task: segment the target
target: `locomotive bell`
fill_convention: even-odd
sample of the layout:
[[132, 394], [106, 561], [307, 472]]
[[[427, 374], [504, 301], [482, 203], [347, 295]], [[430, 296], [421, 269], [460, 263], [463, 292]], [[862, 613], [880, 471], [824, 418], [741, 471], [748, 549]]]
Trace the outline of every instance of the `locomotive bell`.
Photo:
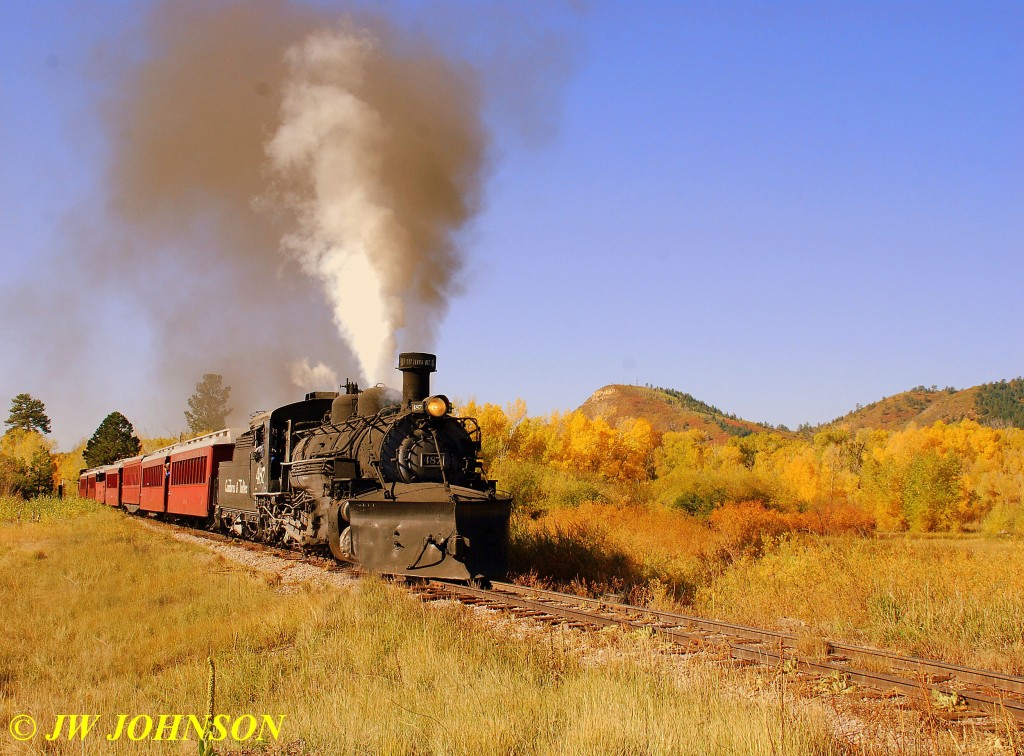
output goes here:
[[403, 405], [407, 406], [412, 402], [422, 401], [430, 395], [430, 373], [436, 372], [436, 355], [427, 353], [400, 353], [399, 358], [398, 370], [403, 371]]

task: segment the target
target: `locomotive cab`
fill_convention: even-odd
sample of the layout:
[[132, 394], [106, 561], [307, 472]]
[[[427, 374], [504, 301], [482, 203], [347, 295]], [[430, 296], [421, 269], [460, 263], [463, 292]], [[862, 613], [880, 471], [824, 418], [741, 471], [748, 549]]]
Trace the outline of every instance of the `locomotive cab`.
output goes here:
[[337, 392], [312, 392], [302, 401], [283, 406], [270, 412], [259, 412], [252, 417], [249, 429], [238, 438], [232, 460], [219, 463], [218, 510], [231, 521], [234, 530], [240, 535], [248, 531], [241, 526], [242, 521], [249, 520], [252, 528], [258, 529], [258, 497], [279, 497], [288, 490], [288, 460], [297, 433], [320, 425], [330, 408]]

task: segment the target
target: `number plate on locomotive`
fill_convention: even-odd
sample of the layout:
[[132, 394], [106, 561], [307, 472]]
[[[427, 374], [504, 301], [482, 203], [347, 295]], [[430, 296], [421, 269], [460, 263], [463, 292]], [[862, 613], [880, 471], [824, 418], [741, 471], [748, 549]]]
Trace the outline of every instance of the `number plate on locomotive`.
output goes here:
[[445, 455], [441, 454], [421, 454], [421, 467], [441, 467], [446, 465]]

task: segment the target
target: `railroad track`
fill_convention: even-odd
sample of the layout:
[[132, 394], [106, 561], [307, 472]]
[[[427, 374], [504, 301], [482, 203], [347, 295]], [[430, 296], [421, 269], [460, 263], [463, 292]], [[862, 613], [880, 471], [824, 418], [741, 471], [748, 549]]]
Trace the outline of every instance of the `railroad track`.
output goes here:
[[147, 526], [157, 530], [169, 530], [216, 543], [230, 545], [250, 551], [269, 554], [281, 559], [313, 565], [327, 572], [350, 572], [355, 575], [363, 575], [363, 571], [356, 565], [339, 562], [331, 556], [299, 551], [243, 539], [235, 536], [165, 520], [147, 517], [141, 517], [142, 522]]
[[937, 711], [984, 713], [1024, 723], [1024, 677], [1017, 676], [891, 653], [855, 645], [823, 641], [821, 651], [812, 655], [801, 652], [801, 640], [795, 635], [535, 588], [495, 581], [489, 590], [433, 580], [413, 587], [426, 600], [454, 599], [461, 602], [503, 610], [542, 621], [564, 622], [581, 627], [620, 627], [651, 632], [687, 651], [715, 651], [728, 654], [729, 658], [762, 665], [808, 672], [884, 693], [895, 692]]
[[[558, 592], [503, 582], [493, 582], [488, 589], [434, 580], [406, 581], [407, 587], [424, 601], [456, 600], [464, 604], [482, 606], [541, 621], [563, 623], [582, 628], [611, 626], [651, 632], [689, 652], [706, 651], [721, 653], [734, 660], [814, 674], [885, 693], [895, 692], [939, 712], [973, 712], [1007, 718], [1024, 725], [1024, 677], [898, 654], [850, 644], [824, 641], [813, 655], [801, 651], [801, 639], [796, 635]], [[213, 542], [227, 543], [292, 561], [309, 563], [327, 571], [349, 571], [361, 574], [356, 566], [340, 564], [330, 558], [239, 539], [226, 535], [151, 519], [146, 522], [155, 527], [176, 530]]]

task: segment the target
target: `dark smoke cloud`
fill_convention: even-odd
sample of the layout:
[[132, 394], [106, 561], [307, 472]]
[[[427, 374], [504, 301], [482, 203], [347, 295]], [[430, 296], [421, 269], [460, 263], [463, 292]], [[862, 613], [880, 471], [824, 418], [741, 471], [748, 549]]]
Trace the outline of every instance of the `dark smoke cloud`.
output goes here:
[[[399, 338], [414, 348], [429, 348], [464, 264], [454, 236], [478, 210], [488, 139], [482, 125], [482, 101], [473, 69], [454, 63], [423, 40], [399, 34], [381, 19], [339, 20], [305, 7], [273, 0], [254, 3], [169, 3], [157, 8], [150, 27], [149, 54], [125, 79], [104, 112], [115, 150], [110, 177], [110, 210], [140, 236], [127, 248], [113, 247], [115, 265], [131, 264], [145, 278], [180, 283], [169, 296], [144, 298], [162, 340], [168, 369], [196, 376], [215, 354], [231, 382], [258, 396], [279, 395], [301, 375], [325, 377], [339, 364], [373, 382], [390, 379]], [[319, 305], [326, 297], [341, 335], [358, 358], [358, 371], [337, 333]], [[279, 254], [282, 238], [290, 259]], [[274, 189], [265, 190], [270, 170]]]
[[[376, 14], [322, 9], [283, 0], [167, 0], [153, 5], [140, 36], [118, 39], [102, 56], [100, 117], [110, 159], [101, 190], [68, 221], [69, 253], [39, 285], [46, 297], [27, 292], [6, 301], [36, 315], [14, 352], [32, 359], [48, 349], [71, 368], [57, 375], [36, 364], [36, 378], [62, 394], [78, 390], [78, 402], [134, 395], [125, 407], [153, 433], [181, 429], [186, 398], [204, 372], [221, 372], [232, 387], [233, 422], [244, 422], [248, 412], [293, 400], [303, 387], [324, 389], [345, 376], [394, 380], [387, 368], [398, 348], [429, 349], [450, 297], [459, 293], [465, 258], [459, 236], [478, 211], [491, 149], [484, 108], [528, 140], [551, 129], [554, 95], [567, 71], [564, 39], [536, 24], [529, 12], [438, 4], [403, 31]], [[352, 259], [364, 259], [380, 290], [378, 319], [386, 323], [379, 356], [367, 351], [377, 337], [356, 321], [368, 308], [351, 306], [352, 273]], [[339, 210], [357, 197], [379, 222], [356, 214], [339, 223]], [[105, 368], [115, 350], [138, 369], [113, 373]], [[328, 113], [341, 97], [357, 104], [355, 117]], [[112, 407], [96, 407], [96, 423]]]
[[286, 236], [286, 247], [310, 274], [321, 280], [334, 310], [335, 321], [357, 354], [365, 376], [385, 381], [392, 372], [399, 337], [420, 348], [430, 346], [465, 261], [455, 235], [478, 211], [488, 138], [482, 124], [480, 90], [473, 70], [456, 65], [426, 45], [396, 39], [394, 33], [344, 24], [335, 29], [319, 31], [290, 49], [281, 125], [268, 146], [269, 162], [284, 186], [275, 193], [297, 216], [295, 231]]
[[112, 153], [108, 185], [108, 211], [123, 232], [120, 242], [96, 248], [97, 267], [116, 271], [153, 328], [163, 376], [182, 393], [205, 372], [220, 371], [234, 388], [233, 406], [248, 411], [295, 395], [288, 364], [302, 358], [327, 360], [356, 374], [355, 365], [324, 313], [323, 296], [313, 282], [279, 253], [283, 219], [253, 210], [253, 199], [265, 185], [264, 146], [279, 117], [286, 48], [329, 20], [324, 14], [277, 0], [239, 3], [169, 2], [155, 7], [146, 30], [146, 55], [123, 73], [102, 109]]

